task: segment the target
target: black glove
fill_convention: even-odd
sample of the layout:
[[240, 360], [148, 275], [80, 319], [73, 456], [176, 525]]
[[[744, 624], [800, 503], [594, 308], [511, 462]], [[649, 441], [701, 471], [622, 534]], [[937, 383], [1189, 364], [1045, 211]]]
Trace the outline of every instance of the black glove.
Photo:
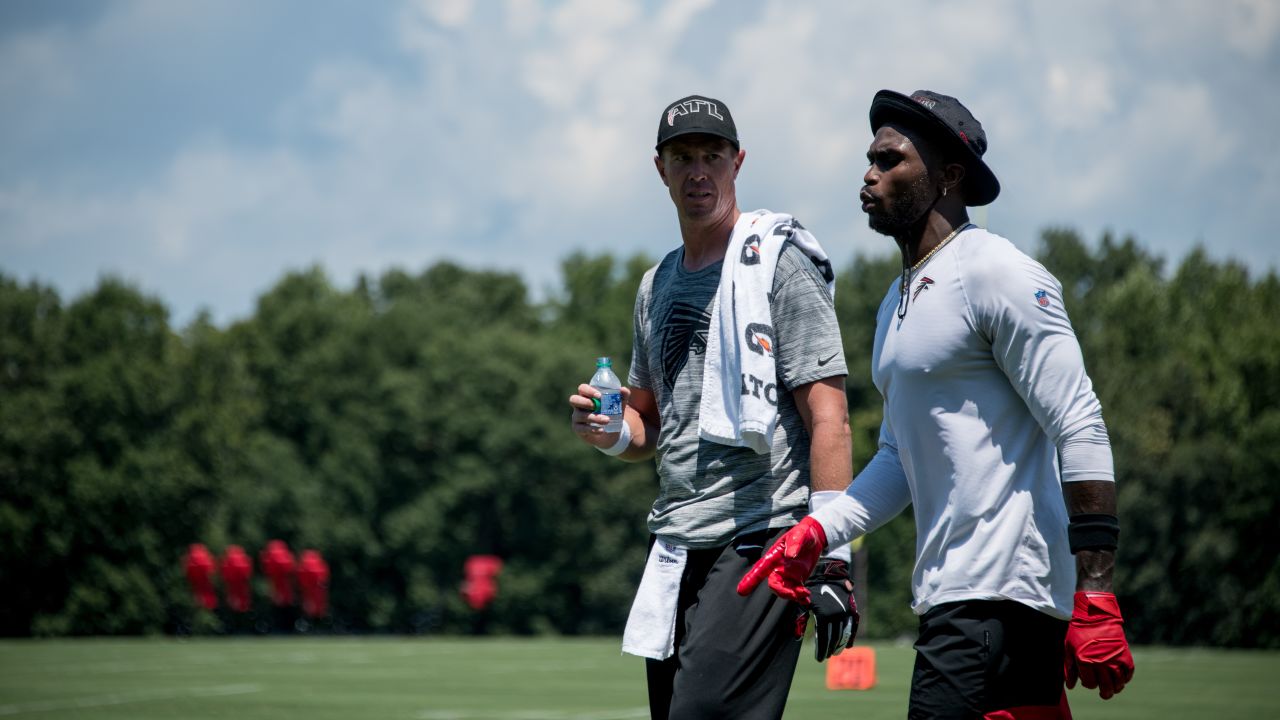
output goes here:
[[849, 578], [848, 565], [842, 560], [822, 558], [805, 584], [809, 590], [811, 606], [815, 621], [815, 659], [821, 662], [853, 645], [860, 618], [853, 595], [853, 585]]

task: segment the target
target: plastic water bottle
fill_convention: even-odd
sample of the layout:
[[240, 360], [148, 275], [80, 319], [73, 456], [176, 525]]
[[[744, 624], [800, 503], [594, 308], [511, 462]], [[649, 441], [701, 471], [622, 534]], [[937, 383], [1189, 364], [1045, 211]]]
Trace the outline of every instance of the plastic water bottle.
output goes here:
[[612, 369], [610, 357], [599, 357], [596, 362], [596, 371], [589, 384], [601, 392], [601, 397], [593, 400], [595, 413], [609, 416], [610, 420], [604, 427], [604, 432], [618, 432], [622, 430], [623, 416], [623, 407], [620, 381]]

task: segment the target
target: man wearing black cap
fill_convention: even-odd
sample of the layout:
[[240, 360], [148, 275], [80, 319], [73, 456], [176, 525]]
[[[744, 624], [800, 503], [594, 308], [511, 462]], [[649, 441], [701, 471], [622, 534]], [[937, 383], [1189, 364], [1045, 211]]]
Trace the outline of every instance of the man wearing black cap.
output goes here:
[[1047, 270], [1003, 238], [970, 224], [966, 208], [995, 201], [1001, 186], [983, 158], [988, 143], [982, 126], [957, 99], [925, 90], [908, 96], [886, 90], [876, 94], [869, 114], [874, 135], [860, 199], [871, 228], [895, 239], [904, 260], [901, 278], [892, 284], [878, 312], [872, 363], [873, 379], [885, 400], [878, 452], [842, 496], [823, 506], [782, 537], [743, 580], [746, 591], [765, 579], [780, 597], [795, 597], [821, 549], [869, 533], [912, 504], [918, 533], [912, 607], [921, 617], [909, 718], [1070, 718], [1062, 686], [1080, 681], [1108, 699], [1132, 678], [1133, 668], [1111, 579], [1118, 534], [1113, 466], [1106, 427], [1063, 303], [1060, 284]]
[[820, 661], [851, 645], [857, 620], [847, 568], [847, 548], [834, 548], [812, 579], [813, 602], [794, 603], [763, 593], [746, 599], [735, 592], [737, 580], [770, 542], [826, 498], [840, 497], [851, 473], [851, 448], [843, 378], [847, 373], [832, 298], [834, 279], [830, 263], [812, 235], [788, 214], [738, 210], [734, 183], [745, 158], [729, 108], [714, 98], [690, 96], [669, 104], [660, 117], [654, 163], [676, 209], [682, 244], [644, 275], [635, 304], [633, 348], [622, 433], [601, 432], [607, 417], [591, 412], [598, 391], [584, 383], [571, 398], [573, 429], [584, 442], [629, 462], [658, 456], [659, 490], [647, 522], [655, 541], [624, 634], [623, 651], [646, 657], [651, 715], [656, 718], [777, 718], [782, 716], [810, 607], [816, 618], [815, 657]]

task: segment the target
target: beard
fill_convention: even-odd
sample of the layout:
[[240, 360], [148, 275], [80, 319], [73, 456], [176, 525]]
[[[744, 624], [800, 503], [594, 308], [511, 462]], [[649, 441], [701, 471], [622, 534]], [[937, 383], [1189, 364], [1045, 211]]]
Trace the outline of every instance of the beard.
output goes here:
[[887, 236], [896, 237], [905, 235], [925, 217], [934, 199], [931, 195], [933, 183], [927, 175], [911, 183], [895, 198], [887, 211], [868, 211], [868, 225], [873, 231]]

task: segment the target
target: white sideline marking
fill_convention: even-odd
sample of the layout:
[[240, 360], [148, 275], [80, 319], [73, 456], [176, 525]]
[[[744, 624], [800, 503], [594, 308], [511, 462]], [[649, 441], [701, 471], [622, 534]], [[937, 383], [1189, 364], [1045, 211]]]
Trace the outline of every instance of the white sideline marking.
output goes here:
[[254, 684], [233, 684], [225, 685], [177, 690], [142, 691], [130, 693], [117, 693], [71, 699], [41, 701], [0, 705], [0, 715], [12, 715], [80, 708], [92, 708], [186, 697], [212, 697], [249, 694], [262, 691], [261, 686]]
[[479, 712], [472, 710], [425, 710], [416, 716], [418, 720], [627, 720], [650, 717], [649, 709], [645, 707], [595, 712], [589, 714], [567, 711], [521, 711]]

